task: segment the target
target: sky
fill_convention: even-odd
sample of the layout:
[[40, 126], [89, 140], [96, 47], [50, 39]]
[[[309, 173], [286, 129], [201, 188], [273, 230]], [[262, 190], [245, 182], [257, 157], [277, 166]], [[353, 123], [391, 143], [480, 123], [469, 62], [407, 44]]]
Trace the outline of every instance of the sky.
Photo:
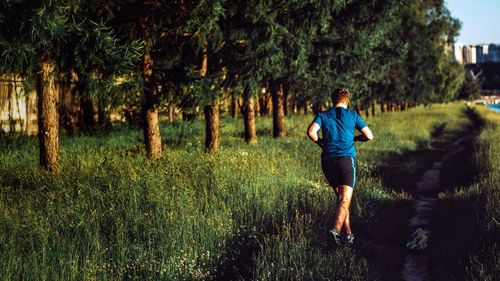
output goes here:
[[500, 45], [500, 0], [446, 0], [446, 5], [451, 13], [452, 17], [460, 19], [462, 26], [460, 33], [456, 41], [466, 44], [495, 43]]

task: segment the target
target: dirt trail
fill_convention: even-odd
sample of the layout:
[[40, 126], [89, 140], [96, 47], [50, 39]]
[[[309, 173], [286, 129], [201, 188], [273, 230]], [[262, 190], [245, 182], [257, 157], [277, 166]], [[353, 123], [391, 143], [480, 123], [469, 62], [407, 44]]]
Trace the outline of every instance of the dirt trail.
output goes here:
[[420, 239], [421, 245], [424, 249], [414, 250], [410, 251], [407, 256], [403, 265], [402, 276], [403, 280], [412, 281], [426, 281], [431, 280], [429, 265], [429, 257], [426, 248], [428, 241], [423, 240], [430, 240], [432, 236], [432, 229], [429, 229], [438, 200], [438, 193], [440, 190], [440, 180], [443, 163], [455, 155], [460, 153], [465, 149], [464, 142], [472, 137], [466, 136], [459, 139], [445, 148], [445, 154], [432, 164], [431, 168], [427, 170], [416, 184], [413, 194], [414, 198], [414, 213], [409, 220], [408, 225], [409, 233], [413, 232], [419, 229], [424, 239]]

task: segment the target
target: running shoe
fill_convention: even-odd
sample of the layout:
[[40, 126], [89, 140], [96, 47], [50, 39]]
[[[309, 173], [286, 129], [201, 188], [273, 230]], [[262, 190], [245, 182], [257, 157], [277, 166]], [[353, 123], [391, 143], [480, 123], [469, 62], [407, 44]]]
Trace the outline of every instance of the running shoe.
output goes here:
[[340, 240], [340, 234], [334, 229], [332, 229], [328, 232], [331, 234], [336, 245], [337, 246], [339, 246], [341, 241]]
[[347, 234], [345, 238], [346, 240], [346, 244], [349, 245], [353, 245], [354, 241], [354, 237], [355, 238], [353, 234], [351, 233], [352, 234]]

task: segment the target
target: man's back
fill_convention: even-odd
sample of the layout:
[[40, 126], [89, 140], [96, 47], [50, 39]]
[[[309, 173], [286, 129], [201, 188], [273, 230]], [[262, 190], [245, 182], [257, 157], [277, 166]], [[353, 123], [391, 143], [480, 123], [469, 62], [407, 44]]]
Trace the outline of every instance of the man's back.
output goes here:
[[366, 126], [366, 125], [362, 118], [354, 111], [349, 110], [343, 107], [334, 107], [320, 113], [315, 117], [314, 122], [318, 124], [321, 127], [323, 135], [323, 149], [322, 158], [346, 156], [352, 157], [356, 156], [354, 145], [354, 129], [360, 130]]

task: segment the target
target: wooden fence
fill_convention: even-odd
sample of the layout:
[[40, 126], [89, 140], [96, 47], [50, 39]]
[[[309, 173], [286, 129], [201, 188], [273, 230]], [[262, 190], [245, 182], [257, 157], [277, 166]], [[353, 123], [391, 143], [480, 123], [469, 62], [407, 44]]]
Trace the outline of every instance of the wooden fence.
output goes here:
[[15, 75], [5, 75], [0, 77], [0, 129], [6, 132], [23, 132], [29, 134], [34, 134], [38, 132], [37, 119], [37, 99], [35, 91], [25, 92], [24, 81]]

